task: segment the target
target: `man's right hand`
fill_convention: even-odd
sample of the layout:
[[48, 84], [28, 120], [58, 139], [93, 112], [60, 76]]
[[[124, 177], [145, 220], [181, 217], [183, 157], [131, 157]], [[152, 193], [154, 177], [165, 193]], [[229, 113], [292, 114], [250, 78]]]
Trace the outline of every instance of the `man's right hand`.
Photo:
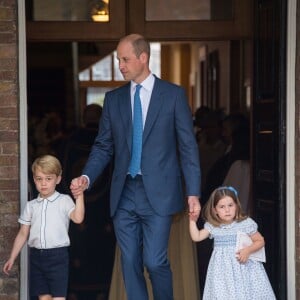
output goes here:
[[71, 181], [70, 188], [74, 198], [76, 199], [79, 195], [83, 193], [88, 187], [88, 180], [85, 176], [81, 176], [76, 178], [75, 178]]

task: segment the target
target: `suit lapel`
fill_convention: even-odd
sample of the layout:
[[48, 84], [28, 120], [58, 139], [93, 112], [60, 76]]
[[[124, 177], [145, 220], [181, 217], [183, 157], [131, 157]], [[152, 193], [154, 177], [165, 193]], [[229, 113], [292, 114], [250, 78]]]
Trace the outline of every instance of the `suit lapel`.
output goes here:
[[118, 99], [118, 103], [119, 111], [123, 125], [124, 131], [124, 135], [126, 135], [126, 139], [128, 146], [128, 147], [131, 151], [132, 143], [132, 113], [131, 104], [130, 87], [130, 83], [126, 85], [125, 84], [124, 89], [120, 94], [119, 92]]
[[159, 79], [155, 77], [155, 81], [152, 93], [148, 110], [144, 129], [143, 136], [143, 142], [144, 144], [158, 115], [160, 110], [160, 108], [163, 103], [162, 98], [162, 94], [163, 92], [161, 83]]

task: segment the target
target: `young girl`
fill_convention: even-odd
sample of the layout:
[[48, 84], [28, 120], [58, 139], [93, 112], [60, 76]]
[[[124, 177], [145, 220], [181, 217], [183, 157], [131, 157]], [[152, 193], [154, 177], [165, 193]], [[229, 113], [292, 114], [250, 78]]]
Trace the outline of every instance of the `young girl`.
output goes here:
[[[197, 219], [190, 215], [190, 223], [189, 227], [192, 240], [197, 242], [205, 239], [209, 237], [214, 239], [214, 249], [211, 256], [207, 272], [203, 296], [203, 300], [220, 299], [242, 300], [257, 299], [266, 299], [271, 300], [276, 299], [263, 265], [260, 261], [249, 259], [250, 254], [264, 247], [264, 239], [261, 234], [257, 231], [257, 225], [253, 220], [242, 213], [240, 204], [236, 190], [232, 187], [220, 187], [213, 191], [204, 209], [203, 217], [206, 222], [203, 229], [199, 230], [196, 223]], [[253, 243], [249, 246], [242, 249], [236, 252], [236, 241], [238, 232], [246, 233], [251, 239]]]
[[68, 232], [69, 224], [70, 220], [78, 224], [83, 221], [85, 210], [83, 193], [78, 196], [75, 204], [70, 196], [65, 194], [61, 194], [56, 191], [56, 186], [61, 180], [62, 169], [59, 160], [55, 157], [51, 155], [44, 155], [36, 159], [32, 165], [32, 169], [35, 186], [39, 193], [38, 197], [28, 202], [19, 220], [21, 227], [15, 239], [11, 253], [9, 258], [3, 267], [3, 272], [8, 275], [13, 266], [16, 258], [27, 241], [30, 248], [30, 293], [32, 297], [37, 297], [41, 300], [65, 300], [66, 298], [68, 283], [68, 271], [69, 261], [68, 250], [70, 243]]

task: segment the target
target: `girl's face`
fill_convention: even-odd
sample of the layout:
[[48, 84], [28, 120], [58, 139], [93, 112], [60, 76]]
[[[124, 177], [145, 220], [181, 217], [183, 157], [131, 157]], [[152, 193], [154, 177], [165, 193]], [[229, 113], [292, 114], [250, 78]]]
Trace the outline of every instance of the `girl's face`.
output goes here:
[[53, 194], [55, 190], [56, 186], [60, 181], [62, 176], [58, 176], [54, 174], [46, 174], [40, 171], [41, 170], [36, 170], [35, 174], [34, 175], [34, 181], [37, 189], [40, 194], [40, 197], [45, 198], [47, 198]]
[[216, 214], [221, 220], [223, 222], [226, 224], [230, 224], [231, 223], [235, 220], [237, 208], [237, 206], [233, 199], [231, 197], [227, 196], [223, 197], [225, 198], [220, 199], [215, 207], [215, 212]]

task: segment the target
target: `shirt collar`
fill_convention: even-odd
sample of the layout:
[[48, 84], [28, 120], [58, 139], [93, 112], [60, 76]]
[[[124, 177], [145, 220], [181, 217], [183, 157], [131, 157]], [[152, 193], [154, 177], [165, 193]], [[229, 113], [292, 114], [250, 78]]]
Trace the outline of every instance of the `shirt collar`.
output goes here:
[[[148, 91], [152, 91], [154, 85], [155, 77], [151, 72], [148, 77], [142, 82], [140, 84], [144, 89]], [[136, 83], [133, 81], [131, 81], [131, 87], [132, 91], [134, 91], [136, 87], [137, 83]]]
[[60, 192], [59, 194], [56, 190], [50, 197], [46, 198], [42, 198], [39, 193], [39, 196], [38, 194], [37, 201], [40, 202], [44, 200], [47, 200], [51, 202], [55, 201], [60, 195]]

